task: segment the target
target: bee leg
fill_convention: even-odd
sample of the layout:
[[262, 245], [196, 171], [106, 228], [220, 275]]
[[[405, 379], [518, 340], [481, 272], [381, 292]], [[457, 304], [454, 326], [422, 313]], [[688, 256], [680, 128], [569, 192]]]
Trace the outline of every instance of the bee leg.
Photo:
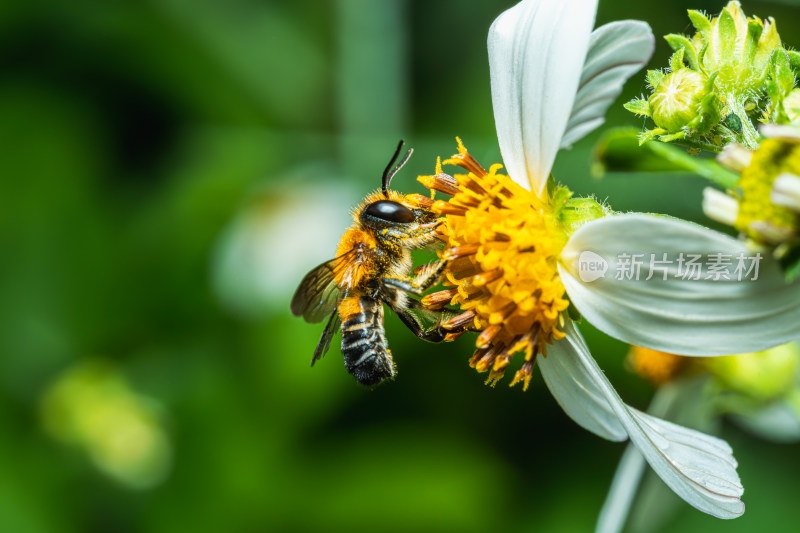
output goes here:
[[[409, 298], [407, 301], [408, 309], [393, 309], [394, 312], [399, 316], [401, 320], [415, 335], [424, 340], [435, 343], [452, 340], [464, 332], [471, 330], [469, 324], [455, 328], [443, 329], [442, 324], [459, 312], [455, 310], [447, 309], [436, 311], [432, 311], [425, 309], [423, 305], [417, 300]], [[437, 323], [431, 327], [425, 328], [419, 318], [414, 314], [409, 311], [409, 309], [421, 311], [430, 315], [437, 315], [438, 319]]]
[[397, 314], [403, 323], [418, 337], [429, 342], [438, 343], [444, 341], [445, 337], [449, 332], [441, 328], [438, 324], [426, 330], [416, 317], [406, 310], [398, 310]]
[[389, 286], [416, 296], [420, 296], [440, 279], [446, 265], [446, 261], [438, 261], [426, 264], [418, 268], [415, 278], [405, 278], [387, 277], [383, 279], [383, 283]]

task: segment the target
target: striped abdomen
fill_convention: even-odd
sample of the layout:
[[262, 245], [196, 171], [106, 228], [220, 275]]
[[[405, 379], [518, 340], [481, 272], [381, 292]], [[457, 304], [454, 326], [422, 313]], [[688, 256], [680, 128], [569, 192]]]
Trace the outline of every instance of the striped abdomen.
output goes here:
[[339, 304], [338, 310], [342, 323], [341, 329], [342, 335], [342, 351], [346, 368], [359, 382], [365, 385], [374, 385], [395, 374], [394, 365], [391, 355], [388, 349], [384, 331], [382, 303], [378, 300], [364, 296], [351, 296], [343, 299]]

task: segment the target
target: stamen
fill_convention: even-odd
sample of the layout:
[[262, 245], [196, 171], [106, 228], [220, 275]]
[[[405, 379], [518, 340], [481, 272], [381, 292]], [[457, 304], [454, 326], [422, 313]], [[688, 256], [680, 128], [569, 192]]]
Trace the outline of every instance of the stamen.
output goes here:
[[450, 302], [458, 293], [458, 288], [451, 288], [449, 289], [441, 290], [423, 297], [421, 302], [426, 309], [434, 310], [438, 310], [450, 303]]
[[469, 266], [462, 269], [456, 269], [454, 266], [448, 265], [446, 275], [447, 279], [455, 284], [456, 282], [473, 278], [482, 272], [478, 266], [471, 263]]
[[531, 359], [524, 362], [521, 367], [515, 374], [509, 386], [513, 387], [516, 383], [523, 382], [523, 391], [527, 390], [532, 377], [535, 359]]
[[465, 257], [473, 255], [477, 253], [481, 246], [478, 242], [470, 244], [450, 248], [445, 251], [442, 258], [445, 260], [450, 260], [458, 258]]
[[494, 338], [499, 334], [502, 329], [502, 324], [495, 324], [485, 328], [478, 337], [475, 344], [477, 348], [484, 348], [490, 346]]
[[456, 137], [458, 148], [458, 154], [454, 155], [449, 159], [443, 162], [446, 164], [452, 164], [460, 166], [469, 172], [480, 178], [487, 175], [486, 171], [467, 151], [460, 138]]
[[455, 215], [462, 216], [467, 213], [467, 208], [459, 206], [440, 200], [438, 200], [432, 205], [432, 210], [440, 214], [445, 215]]
[[415, 207], [423, 209], [430, 210], [434, 203], [432, 199], [426, 196], [414, 193], [405, 195], [404, 200], [411, 205]]
[[[491, 165], [488, 172], [466, 151], [459, 139], [459, 153], [445, 162], [463, 167], [468, 172], [453, 174], [460, 190], [448, 201], [434, 202], [432, 211], [445, 216], [440, 233], [447, 244], [440, 257], [445, 260], [445, 285], [451, 285], [458, 293], [438, 291], [423, 301], [426, 307], [440, 305], [449, 296], [451, 305], [459, 305], [462, 313], [444, 323], [442, 328], [456, 330], [472, 329], [479, 331], [470, 365], [481, 372], [491, 370], [486, 383], [494, 384], [502, 377], [512, 358], [523, 351], [525, 361], [512, 382], [528, 386], [537, 353], [545, 354], [547, 345], [564, 337], [562, 312], [570, 306], [556, 266], [568, 236], [555, 218], [549, 197], [543, 198], [517, 185], [506, 176], [497, 173], [503, 165]], [[424, 183], [441, 192], [440, 187], [429, 180]], [[438, 163], [434, 177], [442, 173]]]
[[500, 324], [508, 318], [517, 308], [517, 304], [513, 302], [510, 302], [499, 310], [491, 314], [489, 318], [489, 323], [493, 325]]
[[447, 270], [450, 272], [462, 272], [468, 270], [473, 270], [477, 268], [475, 264], [469, 256], [463, 256], [465, 257], [460, 257], [450, 260], [447, 265]]
[[477, 362], [474, 367], [477, 371], [482, 373], [490, 369], [494, 363], [497, 356], [502, 352], [504, 347], [502, 343], [499, 343], [492, 346]]
[[450, 196], [454, 196], [459, 192], [458, 183], [452, 176], [444, 173], [438, 173], [431, 176], [419, 176], [418, 181], [427, 188], [441, 192]]
[[480, 196], [485, 196], [488, 192], [481, 186], [476, 179], [464, 179], [461, 185], [465, 187], [476, 194]]
[[477, 275], [473, 277], [473, 283], [477, 286], [482, 286], [497, 280], [503, 277], [504, 272], [502, 268], [498, 268], [491, 271], [482, 273]]
[[488, 346], [487, 348], [479, 349], [475, 351], [470, 359], [469, 364], [470, 368], [475, 368], [479, 360], [480, 360], [493, 348]]
[[488, 241], [489, 240], [497, 242], [507, 242], [511, 241], [511, 237], [508, 235], [502, 233], [496, 232], [494, 232], [494, 233], [486, 237]]
[[459, 329], [466, 326], [471, 323], [473, 323], [477, 313], [473, 310], [469, 310], [454, 317], [443, 323], [441, 327], [445, 329]]

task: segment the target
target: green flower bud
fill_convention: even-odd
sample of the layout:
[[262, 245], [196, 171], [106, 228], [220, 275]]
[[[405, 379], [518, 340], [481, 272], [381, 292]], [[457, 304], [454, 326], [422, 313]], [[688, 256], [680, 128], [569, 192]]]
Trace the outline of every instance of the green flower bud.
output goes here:
[[696, 30], [693, 35], [669, 34], [664, 37], [675, 52], [670, 60], [670, 74], [664, 75], [659, 71], [648, 71], [648, 80], [654, 92], [648, 100], [635, 99], [625, 104], [626, 109], [638, 115], [652, 117], [657, 127], [641, 132], [640, 143], [656, 138], [663, 142], [676, 141], [696, 149], [704, 149], [719, 152], [722, 147], [734, 142], [743, 144], [752, 151], [759, 146], [759, 137], [754, 121], [783, 124], [790, 122], [783, 102], [795, 86], [794, 70], [800, 65], [800, 53], [783, 50], [774, 20], [745, 16], [738, 1], [730, 1], [717, 17], [710, 18], [698, 11], [688, 11], [689, 17]]
[[791, 343], [760, 352], [704, 359], [704, 366], [725, 386], [759, 401], [769, 401], [784, 395], [794, 387], [797, 379], [797, 374], [800, 367], [800, 349], [795, 343]]
[[671, 132], [675, 132], [696, 122], [701, 122], [708, 127], [701, 127], [706, 131], [720, 120], [719, 109], [718, 105], [712, 105], [703, 110], [701, 105], [705, 97], [709, 94], [708, 79], [705, 75], [688, 69], [682, 69], [664, 76], [648, 101], [651, 116], [658, 127]]
[[768, 71], [769, 62], [774, 50], [781, 44], [774, 20], [770, 18], [764, 21], [756, 17], [746, 17], [738, 1], [730, 1], [718, 16], [710, 20], [698, 12], [690, 11], [690, 18], [698, 31], [692, 39], [693, 47], [699, 55], [700, 68], [708, 74], [717, 73], [715, 85], [720, 92], [736, 95], [762, 90]]

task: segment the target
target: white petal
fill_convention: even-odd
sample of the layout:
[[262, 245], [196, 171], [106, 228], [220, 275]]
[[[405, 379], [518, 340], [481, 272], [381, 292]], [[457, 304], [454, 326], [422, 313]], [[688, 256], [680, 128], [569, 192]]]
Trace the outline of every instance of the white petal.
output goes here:
[[800, 212], [800, 177], [789, 173], [783, 173], [776, 177], [773, 183], [773, 188], [770, 195], [772, 203], [792, 209], [792, 210]]
[[738, 216], [738, 202], [735, 198], [716, 189], [711, 187], [706, 187], [703, 191], [702, 209], [705, 215], [711, 219], [729, 226], [734, 226]]
[[[570, 320], [563, 328], [568, 337], [557, 343], [561, 349], [558, 353], [551, 351], [546, 359], [560, 357], [570, 359], [569, 368], [575, 375], [575, 384], [592, 383], [591, 389], [576, 387], [572, 394], [576, 397], [584, 393], [583, 403], [595, 404], [594, 411], [606, 410], [615, 415], [633, 443], [653, 469], [672, 490], [695, 508], [719, 518], [733, 518], [744, 513], [744, 506], [739, 499], [743, 491], [736, 469], [737, 464], [727, 443], [720, 439], [652, 417], [624, 404], [586, 348], [584, 341]], [[546, 360], [539, 356], [540, 366]]]
[[589, 48], [583, 68], [578, 91], [564, 136], [561, 142], [561, 147], [568, 147], [603, 123], [605, 114], [608, 108], [619, 95], [625, 82], [648, 62], [654, 49], [655, 41], [649, 25], [643, 22], [630, 20], [614, 22], [604, 25], [592, 32]]
[[571, 112], [589, 42], [591, 29], [594, 22], [597, 0], [525, 0], [502, 14], [495, 20], [489, 32], [488, 41], [492, 97], [499, 144], [504, 162], [510, 177], [524, 187], [540, 193], [548, 178]]
[[[755, 256], [742, 242], [698, 225], [666, 217], [635, 213], [605, 217], [586, 224], [571, 236], [563, 252], [559, 272], [572, 302], [583, 316], [605, 333], [629, 343], [678, 354], [707, 356], [759, 351], [797, 339], [800, 335], [800, 282], [787, 284], [777, 264], [762, 253], [757, 280], [736, 276], [739, 253], [745, 258]], [[578, 266], [580, 253], [589, 250], [607, 260], [609, 267], [605, 275], [594, 281], [582, 281]], [[685, 258], [702, 253], [700, 277], [713, 279], [681, 279], [678, 263], [682, 252]], [[618, 279], [625, 271], [622, 254], [642, 254], [639, 281]], [[714, 280], [708, 266], [712, 258], [707, 254], [721, 254], [732, 259], [726, 274], [732, 279]], [[664, 252], [671, 263], [651, 268], [650, 259], [662, 260]]]
[[588, 354], [589, 350], [579, 334], [574, 337], [561, 340], [548, 347], [548, 357], [538, 356], [538, 364], [546, 384], [556, 400], [562, 408], [576, 423], [595, 434], [612, 441], [621, 441], [627, 439], [627, 432], [620, 424], [618, 418], [610, 408], [602, 392], [594, 381], [581, 369], [579, 359], [572, 354], [577, 350]]
[[[646, 463], [642, 455], [634, 445], [630, 444], [626, 448], [615, 473], [596, 525], [595, 533], [617, 533], [624, 528], [633, 501], [637, 494]], [[706, 411], [699, 407], [705, 404], [703, 394], [706, 379], [690, 379], [668, 382], [658, 388], [647, 411], [651, 415], [680, 421], [683, 411], [690, 410], [696, 419], [698, 412]], [[641, 502], [637, 499], [637, 507]], [[659, 483], [665, 489], [664, 485]]]

